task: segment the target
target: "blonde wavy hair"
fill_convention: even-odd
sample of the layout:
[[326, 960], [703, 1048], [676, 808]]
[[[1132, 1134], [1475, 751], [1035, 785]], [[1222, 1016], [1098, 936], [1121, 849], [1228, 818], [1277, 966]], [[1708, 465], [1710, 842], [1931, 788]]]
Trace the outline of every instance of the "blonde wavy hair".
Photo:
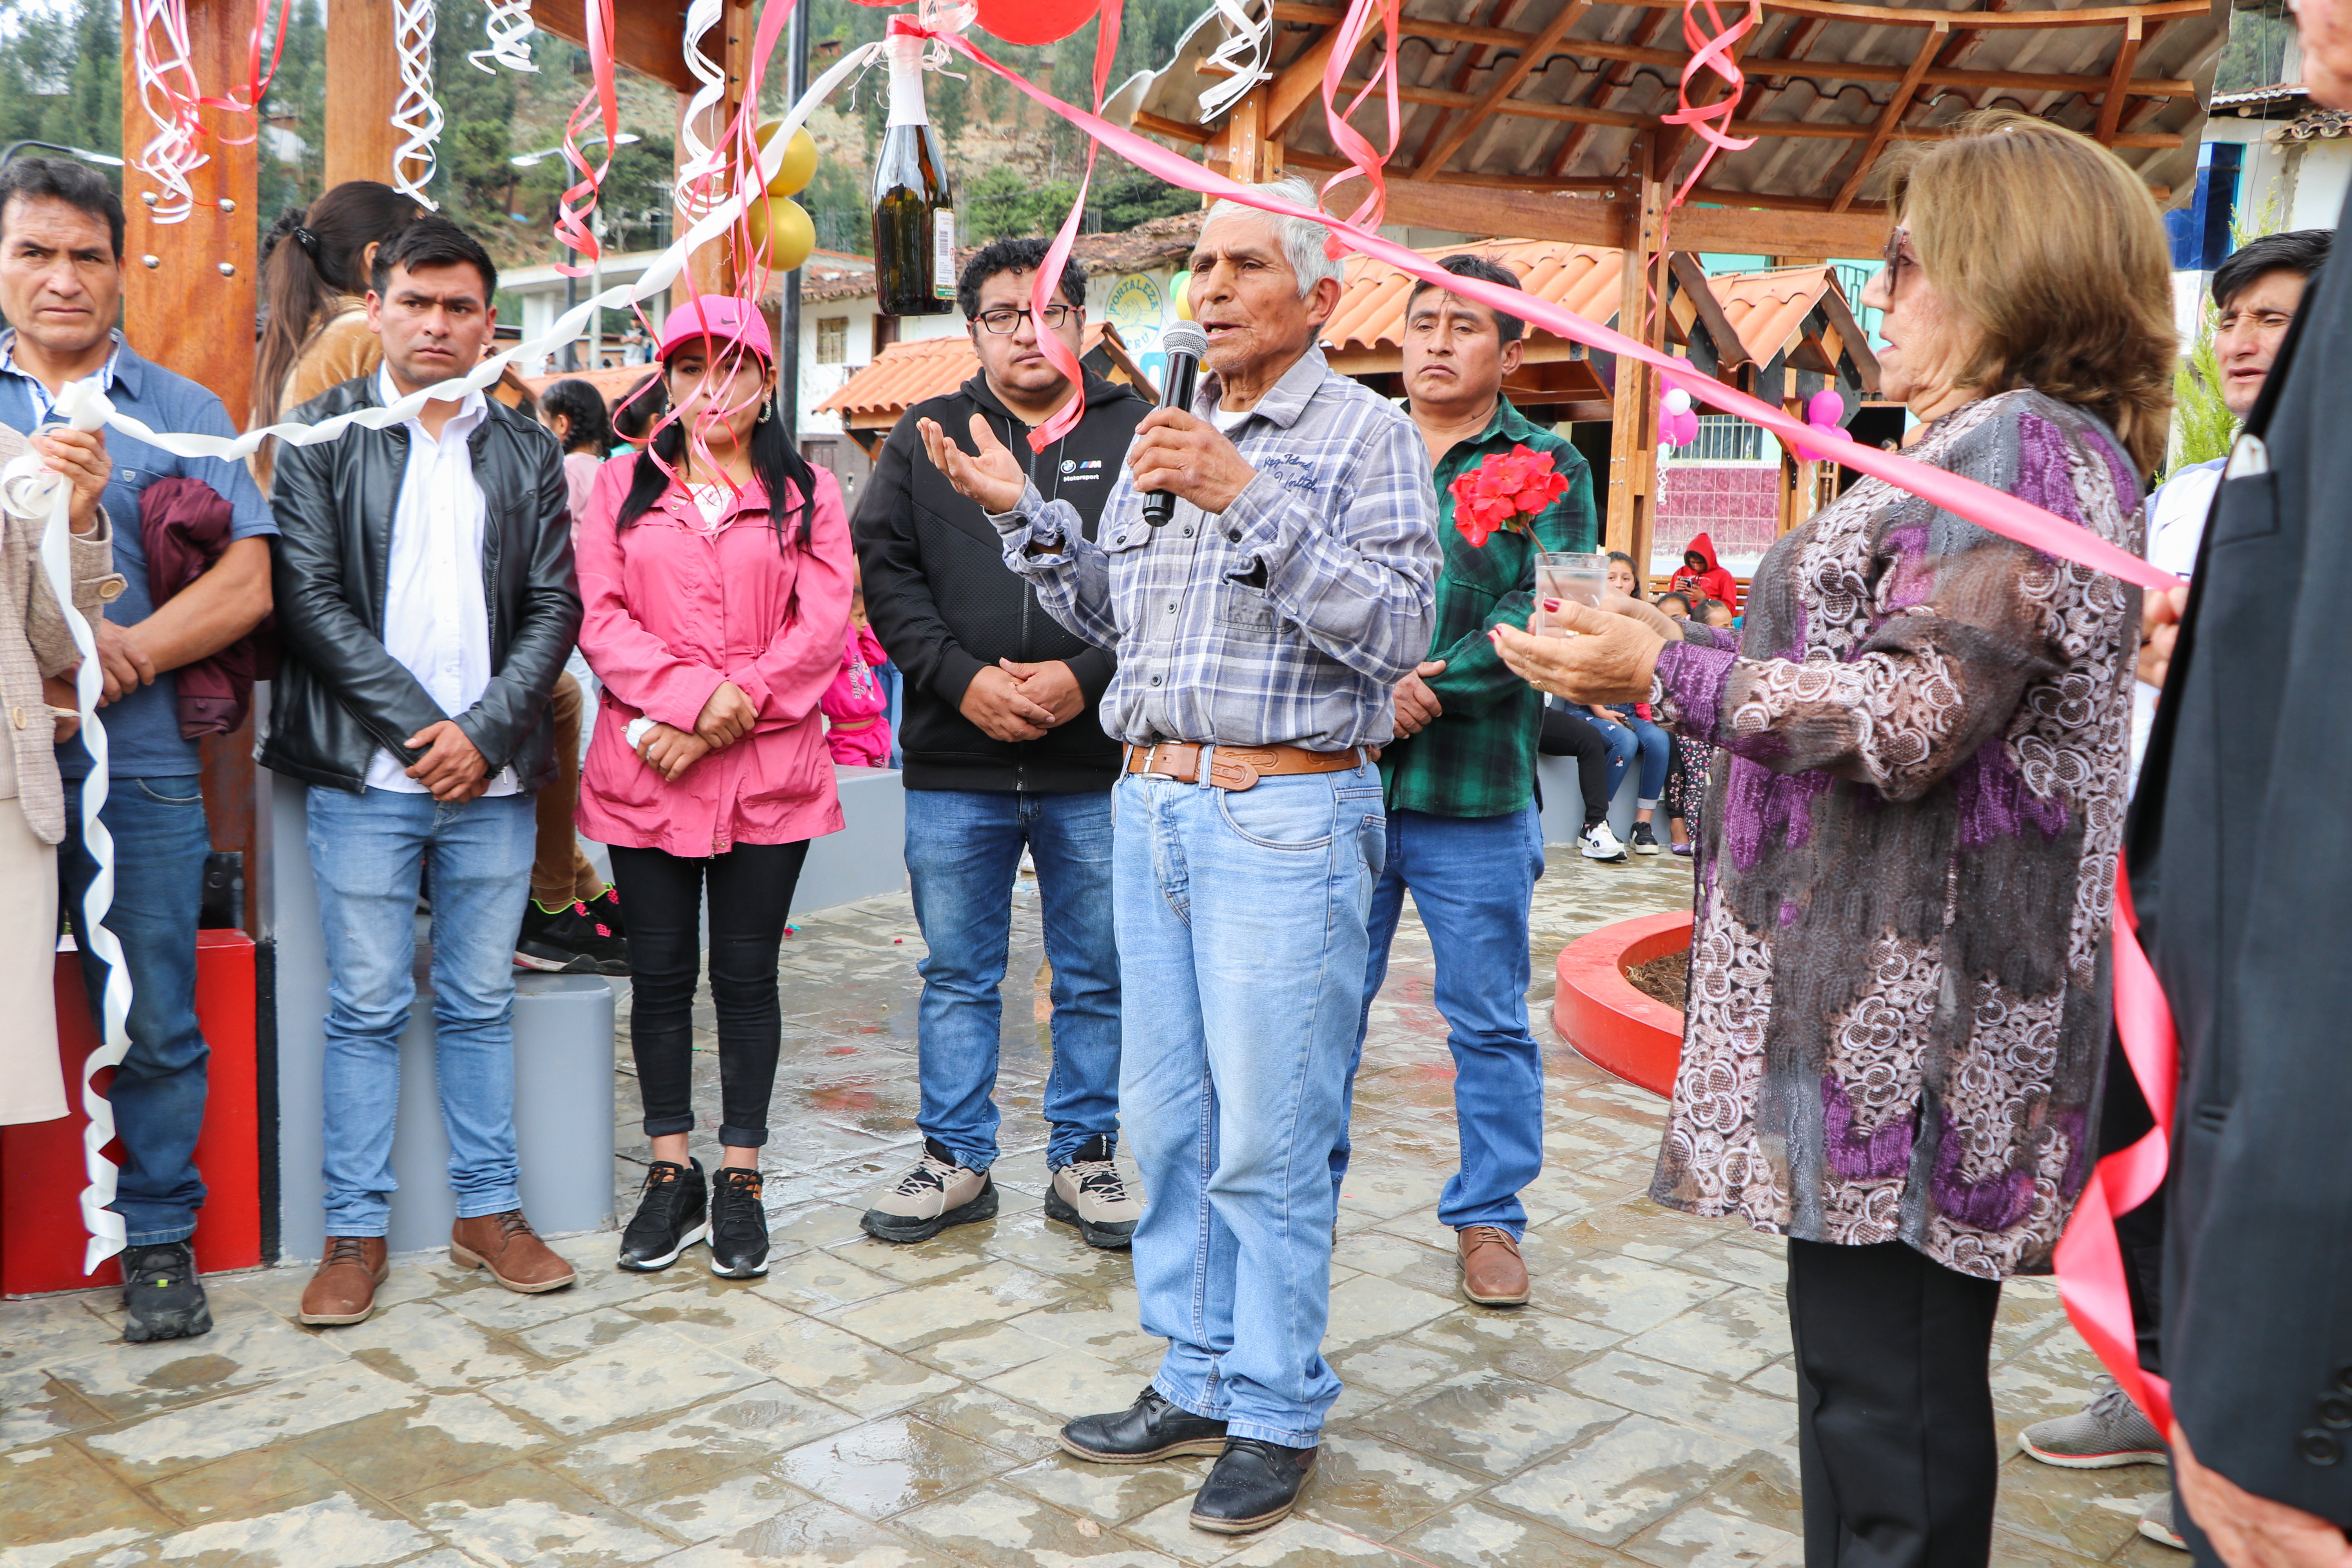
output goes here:
[[1988, 395], [2025, 386], [2096, 414], [2113, 429], [2143, 475], [2161, 466], [2167, 442], [2177, 349], [2168, 237], [2152, 195], [2135, 172], [2097, 142], [2058, 125], [2010, 110], [1969, 115], [1950, 140], [1916, 145], [1895, 162], [1888, 192], [1890, 205], [1939, 296], [1965, 324], [1954, 380]]

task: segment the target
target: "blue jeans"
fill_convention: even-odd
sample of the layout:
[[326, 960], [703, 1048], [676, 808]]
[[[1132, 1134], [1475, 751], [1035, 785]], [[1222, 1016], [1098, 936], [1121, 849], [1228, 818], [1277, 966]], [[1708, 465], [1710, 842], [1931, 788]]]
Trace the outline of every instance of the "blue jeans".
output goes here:
[[1341, 1385], [1319, 1352], [1327, 1323], [1335, 1203], [1327, 1158], [1343, 1129], [1348, 1062], [1360, 1015], [1370, 907], [1386, 847], [1380, 776], [1370, 764], [1347, 773], [1266, 777], [1244, 793], [1129, 774], [1118, 786], [1116, 913], [1126, 992], [1144, 1003], [1126, 1015], [1120, 1093], [1130, 1148], [1149, 1199], [1132, 1242], [1142, 1331], [1170, 1341], [1153, 1385], [1165, 1398], [1198, 1415], [1228, 1421], [1228, 1436], [1311, 1447]]
[[1612, 757], [1609, 782], [1612, 795], [1623, 775], [1624, 770], [1638, 752], [1641, 772], [1637, 788], [1637, 805], [1654, 808], [1663, 794], [1671, 755], [1671, 737], [1654, 722], [1639, 718], [1629, 704], [1606, 710], [1616, 716], [1613, 721], [1593, 720], [1612, 745]]
[[[1542, 833], [1533, 804], [1519, 812], [1472, 819], [1400, 811], [1388, 818], [1386, 864], [1374, 891], [1370, 925], [1370, 958], [1349, 1081], [1349, 1100], [1373, 1002], [1382, 985], [1404, 894], [1409, 888], [1434, 952], [1434, 1002], [1448, 1025], [1448, 1042], [1456, 1068], [1454, 1091], [1460, 1164], [1442, 1193], [1437, 1218], [1450, 1228], [1491, 1225], [1520, 1237], [1528, 1218], [1517, 1195], [1541, 1169], [1544, 1075], [1541, 1052], [1530, 1031], [1526, 998], [1530, 978], [1529, 928], [1531, 892], [1543, 869]], [[1350, 1146], [1345, 1125], [1329, 1158], [1335, 1194], [1348, 1167]]]
[[1089, 1138], [1118, 1135], [1121, 997], [1118, 952], [1111, 927], [1112, 812], [1108, 790], [1060, 794], [906, 790], [905, 853], [916, 915], [929, 951], [917, 968], [924, 982], [919, 1009], [919, 1127], [968, 1170], [984, 1171], [995, 1163], [1000, 1116], [994, 1100], [1011, 924], [1011, 899], [1024, 844], [1035, 867], [1051, 983], [1053, 1059], [1042, 1103], [1049, 1125], [1048, 1168], [1066, 1166]]
[[324, 1087], [326, 1234], [379, 1237], [387, 1232], [402, 1036], [415, 998], [415, 911], [422, 866], [431, 862], [431, 966], [437, 1086], [449, 1147], [448, 1170], [458, 1217], [478, 1217], [520, 1207], [513, 1119], [512, 963], [537, 841], [533, 795], [525, 793], [447, 805], [428, 795], [370, 789], [361, 795], [315, 785], [308, 791], [310, 855], [318, 891], [329, 976]]
[[[207, 1193], [193, 1159], [206, 1106], [209, 1049], [195, 1016], [196, 941], [205, 862], [211, 847], [197, 775], [110, 778], [100, 818], [112, 838], [115, 873], [111, 905], [103, 923], [120, 943], [132, 994], [127, 1022], [130, 1047], [108, 1093], [124, 1154], [113, 1210], [124, 1219], [127, 1246], [156, 1245], [190, 1237]], [[68, 830], [58, 856], [61, 902], [79, 929], [84, 896], [97, 868], [81, 836], [83, 780], [65, 780]], [[102, 1020], [101, 995], [108, 967], [82, 942], [81, 966], [93, 1021]]]

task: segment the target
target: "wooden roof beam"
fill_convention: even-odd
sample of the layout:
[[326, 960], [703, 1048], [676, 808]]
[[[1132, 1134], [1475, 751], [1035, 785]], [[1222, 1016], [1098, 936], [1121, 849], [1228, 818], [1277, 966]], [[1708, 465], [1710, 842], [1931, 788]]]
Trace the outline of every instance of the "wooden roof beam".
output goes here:
[[[1925, 8], [1904, 9], [1847, 3], [1843, 0], [1761, 0], [1764, 10], [1871, 26], [1932, 26], [1946, 30], [1958, 26], [1971, 29], [2037, 28], [2119, 25], [2136, 16], [2148, 22], [2211, 15], [2208, 0], [2164, 0], [2144, 5], [2093, 6], [2073, 9], [2037, 8], [2014, 11], [1945, 11]], [[1612, 0], [1622, 5], [1682, 10], [1683, 0]]]
[[1930, 29], [1915, 57], [1913, 65], [1886, 104], [1854, 167], [1832, 200], [1832, 210], [1843, 212], [1852, 204], [1876, 160], [1895, 132], [1931, 63], [1948, 40], [1948, 26], [1940, 23]]
[[1169, 119], [1147, 111], [1138, 110], [1131, 122], [1131, 128], [1138, 132], [1195, 145], [1205, 145], [1214, 138], [1214, 133], [1206, 128]]
[[[1462, 58], [1454, 72], [1451, 85], [1454, 90], [1466, 90], [1475, 74], [1486, 62], [1492, 44], [1465, 45], [1458, 51]], [[1444, 110], [1433, 118], [1433, 122], [1411, 161], [1414, 167], [1429, 166], [1430, 154], [1449, 128], [1454, 111]], [[1524, 4], [1526, 0], [1502, 0], [1495, 18], [1498, 28], [1509, 22]]]
[[2129, 81], [2142, 42], [2143, 30], [2140, 19], [2135, 16], [2126, 25], [2096, 121], [2095, 137], [2102, 144], [2115, 145], [2120, 116], [2126, 101], [2126, 84]]
[[1338, 27], [1328, 28], [1274, 77], [1270, 89], [1265, 135], [1270, 139], [1280, 139], [1305, 110], [1319, 100], [1320, 89], [1327, 65], [1339, 37]]
[[[684, 6], [621, 4], [614, 6], [614, 58], [621, 65], [683, 93], [693, 94], [701, 85], [684, 61]], [[538, 28], [586, 48], [584, 0], [532, 0], [530, 17]], [[704, 53], [716, 64], [723, 64], [720, 54], [712, 50], [714, 41], [724, 51], [724, 28], [716, 28], [704, 39]]]
[[[1805, 24], [1813, 33], [1793, 35], [1786, 55], [1749, 58], [1742, 63], [1749, 76], [1800, 77], [1861, 82], [1897, 82], [1906, 75], [1906, 66], [1814, 60], [1801, 58], [1830, 18], [1811, 16]], [[2072, 73], [1969, 70], [1941, 58], [1922, 79], [1927, 86], [2100, 94], [2108, 87], [2110, 76]], [[1500, 49], [1525, 50], [1534, 45], [1539, 36], [1506, 27], [1449, 23], [1408, 15], [1400, 18], [1400, 37], [1483, 45]], [[1626, 64], [1653, 66], [1678, 75], [1689, 55], [1633, 44], [1577, 37], [1559, 40], [1551, 52]], [[1342, 9], [1296, 0], [1277, 0], [1276, 19], [1335, 26], [1344, 16]], [[2131, 80], [2126, 89], [2131, 97], [2180, 98], [2195, 96], [2195, 84], [2180, 78]], [[1643, 19], [1646, 26], [1660, 20], [1654, 10]], [[1629, 72], [1611, 83], [1622, 86]]]
[[1526, 79], [1548, 60], [1554, 47], [1591, 8], [1592, 0], [1565, 0], [1559, 11], [1509, 66], [1499, 69], [1491, 87], [1457, 125], [1449, 130], [1423, 164], [1412, 177], [1424, 179], [1443, 168], [1486, 123], [1490, 113], [1506, 102]]

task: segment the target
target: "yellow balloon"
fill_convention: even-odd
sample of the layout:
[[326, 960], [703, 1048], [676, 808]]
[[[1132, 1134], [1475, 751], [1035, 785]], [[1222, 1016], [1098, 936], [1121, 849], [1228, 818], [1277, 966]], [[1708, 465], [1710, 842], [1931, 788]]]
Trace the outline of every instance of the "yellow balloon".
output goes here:
[[[805, 187], [814, 175], [818, 155], [816, 145], [805, 127], [795, 131], [788, 144], [777, 174], [766, 187], [771, 195], [792, 196]], [[770, 121], [759, 127], [755, 134], [762, 153], [782, 121]]]
[[1189, 287], [1192, 277], [1190, 269], [1175, 273], [1170, 285], [1176, 318], [1188, 322], [1193, 320], [1189, 297]]
[[791, 271], [803, 266], [815, 247], [815, 232], [809, 214], [790, 198], [756, 194], [746, 207], [746, 218], [753, 253], [765, 247], [767, 267], [775, 271]]

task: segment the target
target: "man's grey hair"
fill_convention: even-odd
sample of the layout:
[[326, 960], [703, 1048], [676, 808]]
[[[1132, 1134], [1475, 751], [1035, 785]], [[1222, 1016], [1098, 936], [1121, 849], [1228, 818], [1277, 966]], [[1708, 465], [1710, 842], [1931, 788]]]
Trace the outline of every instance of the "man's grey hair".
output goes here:
[[[1343, 263], [1326, 255], [1325, 247], [1328, 233], [1325, 224], [1267, 211], [1231, 199], [1221, 199], [1212, 206], [1202, 225], [1202, 233], [1222, 217], [1235, 216], [1258, 219], [1271, 226], [1298, 281], [1298, 297], [1307, 298], [1321, 279], [1344, 279]], [[1256, 193], [1312, 209], [1318, 206], [1317, 192], [1306, 180], [1294, 176], [1247, 187]]]

